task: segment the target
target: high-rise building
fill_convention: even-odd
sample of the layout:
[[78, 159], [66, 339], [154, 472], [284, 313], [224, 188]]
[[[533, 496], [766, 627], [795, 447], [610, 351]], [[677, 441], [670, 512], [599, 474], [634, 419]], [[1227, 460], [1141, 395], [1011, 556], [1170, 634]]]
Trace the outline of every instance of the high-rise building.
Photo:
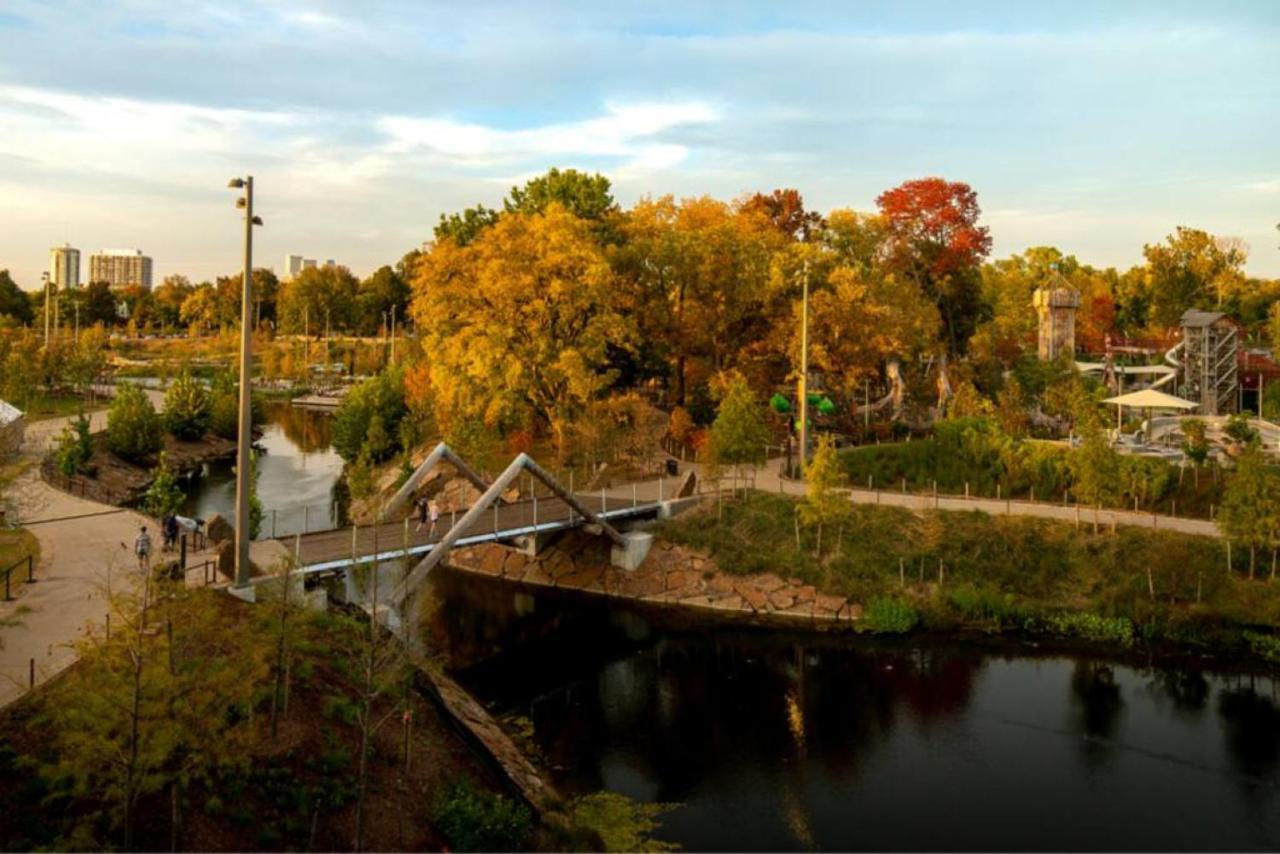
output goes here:
[[50, 250], [50, 281], [61, 290], [78, 288], [80, 281], [80, 251], [65, 243], [60, 247], [55, 247]]
[[106, 249], [90, 256], [90, 282], [105, 282], [114, 287], [140, 285], [148, 291], [152, 286], [152, 258], [135, 249]]
[[291, 255], [285, 255], [284, 270], [283, 279], [290, 279], [300, 273], [303, 268], [304, 257], [300, 255]]

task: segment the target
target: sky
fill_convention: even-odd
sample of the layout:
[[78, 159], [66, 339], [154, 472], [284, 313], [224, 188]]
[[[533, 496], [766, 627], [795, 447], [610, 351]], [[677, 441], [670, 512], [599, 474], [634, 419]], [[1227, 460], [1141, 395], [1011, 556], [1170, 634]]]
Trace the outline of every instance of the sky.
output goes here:
[[1142, 248], [1184, 225], [1245, 239], [1253, 275], [1280, 277], [1280, 6], [1279, 2], [929, 2], [789, 3], [409, 2], [183, 2], [0, 0], [0, 262], [24, 288], [37, 288], [52, 246], [68, 241], [87, 255], [102, 248], [140, 248], [154, 258], [156, 282], [174, 272], [198, 281], [238, 269], [241, 231], [227, 179], [251, 173], [257, 186], [255, 265], [282, 268], [285, 253], [338, 261], [362, 276], [428, 240], [439, 215], [480, 202], [495, 207], [511, 186], [556, 165], [604, 173], [624, 206], [645, 195], [736, 197], [777, 187], [797, 187], [811, 209], [873, 209], [878, 193], [911, 178], [939, 175], [975, 188], [999, 258], [1038, 245], [1054, 245], [1095, 266], [1140, 264]]

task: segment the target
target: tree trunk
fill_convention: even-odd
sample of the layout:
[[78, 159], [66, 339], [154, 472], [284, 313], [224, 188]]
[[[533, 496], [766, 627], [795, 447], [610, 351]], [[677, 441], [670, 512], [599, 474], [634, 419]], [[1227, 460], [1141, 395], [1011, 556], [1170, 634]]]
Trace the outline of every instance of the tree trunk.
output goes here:
[[822, 536], [823, 526], [820, 520], [817, 525], [817, 532], [815, 552], [815, 557], [820, 559], [821, 557]]
[[1255, 576], [1256, 554], [1256, 546], [1252, 544], [1250, 546], [1249, 577], [1252, 580]]

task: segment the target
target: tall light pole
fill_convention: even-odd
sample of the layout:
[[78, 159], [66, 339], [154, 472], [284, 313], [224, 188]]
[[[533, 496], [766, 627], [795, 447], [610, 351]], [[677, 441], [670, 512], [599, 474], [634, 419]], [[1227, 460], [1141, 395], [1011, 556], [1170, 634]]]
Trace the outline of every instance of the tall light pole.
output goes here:
[[802, 267], [802, 314], [801, 367], [799, 384], [800, 440], [799, 458], [800, 462], [800, 477], [804, 477], [807, 464], [808, 450], [808, 324], [809, 278], [807, 260]]
[[44, 315], [44, 345], [46, 350], [48, 349], [50, 340], [51, 301], [50, 294], [50, 274], [44, 271], [41, 276], [45, 298]]
[[253, 177], [231, 178], [228, 188], [244, 190], [244, 195], [237, 199], [236, 207], [244, 210], [244, 264], [241, 313], [240, 367], [235, 522], [236, 560], [234, 587], [242, 589], [249, 587], [251, 577], [249, 556], [250, 542], [249, 504], [251, 484], [250, 472], [251, 426], [251, 380], [252, 362], [251, 343], [253, 310], [252, 299], [252, 230], [255, 225], [262, 225], [262, 220], [253, 214]]

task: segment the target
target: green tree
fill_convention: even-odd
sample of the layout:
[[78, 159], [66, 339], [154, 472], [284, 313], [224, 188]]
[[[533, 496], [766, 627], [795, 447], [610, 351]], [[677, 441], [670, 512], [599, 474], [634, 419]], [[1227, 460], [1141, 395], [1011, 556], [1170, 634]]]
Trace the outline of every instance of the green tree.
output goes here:
[[256, 451], [250, 451], [249, 504], [249, 515], [250, 539], [257, 539], [260, 533], [265, 514], [262, 502], [258, 492], [259, 474], [258, 456]]
[[439, 223], [434, 227], [434, 235], [437, 241], [451, 240], [459, 246], [466, 246], [473, 242], [483, 231], [493, 225], [499, 217], [499, 212], [480, 204], [459, 213], [441, 214]]
[[1249, 417], [1247, 413], [1237, 413], [1228, 417], [1222, 432], [1234, 442], [1245, 445], [1256, 444], [1260, 438], [1259, 432], [1249, 424]]
[[58, 438], [54, 458], [58, 469], [65, 477], [71, 477], [86, 470], [92, 455], [92, 443], [89, 420], [81, 413], [65, 427]]
[[1210, 445], [1207, 435], [1207, 426], [1203, 420], [1196, 418], [1184, 418], [1181, 423], [1181, 427], [1184, 438], [1182, 445], [1183, 454], [1192, 462], [1195, 482], [1198, 487], [1198, 473], [1200, 468], [1208, 460]]
[[314, 335], [322, 333], [328, 328], [332, 331], [351, 331], [357, 321], [357, 294], [359, 282], [345, 266], [306, 268], [281, 287], [277, 305], [278, 327], [283, 331], [298, 334], [308, 331]]
[[384, 265], [359, 284], [357, 299], [361, 333], [367, 335], [372, 335], [389, 322], [390, 312], [394, 309], [398, 324], [402, 326], [407, 318], [407, 310], [410, 294], [408, 283], [390, 266]]
[[6, 315], [12, 317], [19, 323], [24, 325], [32, 323], [33, 318], [32, 308], [28, 297], [14, 281], [7, 269], [0, 269], [0, 315]]
[[177, 438], [185, 440], [195, 440], [203, 437], [209, 428], [211, 412], [210, 392], [200, 380], [184, 370], [171, 384], [164, 394], [164, 418], [167, 429]]
[[126, 384], [119, 387], [108, 411], [107, 443], [110, 450], [118, 456], [129, 461], [137, 462], [161, 449], [163, 442], [163, 428], [161, 419], [144, 391], [136, 386]]
[[736, 479], [739, 465], [764, 462], [766, 451], [765, 446], [770, 436], [765, 406], [757, 397], [744, 377], [736, 371], [721, 376], [718, 380], [720, 399], [716, 417], [711, 427], [712, 450], [717, 463], [733, 465]]
[[846, 519], [852, 507], [839, 490], [844, 486], [845, 476], [837, 454], [833, 437], [825, 434], [819, 437], [805, 470], [806, 494], [800, 506], [801, 519], [807, 524], [816, 527], [817, 532], [815, 554], [820, 557], [822, 550], [822, 536], [824, 526]]
[[398, 451], [399, 426], [407, 411], [402, 372], [396, 367], [384, 373], [367, 379], [350, 390], [344, 397], [335, 414], [333, 425], [333, 448], [347, 462], [357, 461], [363, 450], [373, 463], [380, 462]]
[[1081, 431], [1082, 445], [1071, 454], [1070, 467], [1073, 476], [1074, 490], [1079, 500], [1086, 504], [1103, 505], [1114, 503], [1120, 493], [1121, 485], [1121, 475], [1119, 458], [1108, 442], [1105, 431], [1099, 425], [1087, 424]]
[[151, 516], [162, 519], [175, 513], [181, 505], [185, 497], [175, 474], [168, 465], [166, 453], [159, 454], [159, 461], [154, 473], [152, 482], [144, 495], [143, 506]]
[[589, 175], [571, 168], [562, 171], [552, 167], [548, 172], [527, 182], [523, 187], [512, 187], [508, 199], [504, 201], [505, 212], [543, 213], [551, 203], [556, 203], [580, 219], [598, 221], [603, 219], [617, 207], [610, 191], [611, 184], [608, 178], [599, 174]]
[[1227, 483], [1218, 520], [1219, 526], [1232, 541], [1248, 547], [1250, 556], [1249, 569], [1250, 578], [1254, 577], [1257, 549], [1268, 547], [1275, 548], [1280, 531], [1280, 478], [1267, 462], [1259, 443], [1250, 443], [1236, 462], [1235, 470]]
[[81, 323], [87, 325], [101, 324], [111, 326], [118, 324], [120, 320], [117, 309], [117, 299], [109, 284], [105, 282], [91, 282], [85, 287], [82, 310]]

